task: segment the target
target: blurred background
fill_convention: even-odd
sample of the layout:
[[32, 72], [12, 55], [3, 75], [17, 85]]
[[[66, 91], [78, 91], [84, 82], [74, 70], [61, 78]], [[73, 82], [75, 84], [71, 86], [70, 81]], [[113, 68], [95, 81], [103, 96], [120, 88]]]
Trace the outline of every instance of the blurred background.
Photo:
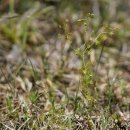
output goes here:
[[[121, 121], [129, 121], [130, 117], [129, 111], [130, 105], [130, 16], [130, 0], [0, 0], [0, 109], [0, 116], [2, 117], [0, 122], [4, 122], [8, 120], [22, 122], [21, 115], [24, 113], [22, 109], [27, 105], [27, 109], [32, 111], [27, 112], [34, 118], [34, 111], [39, 110], [35, 107], [37, 106], [45, 112], [50, 111], [53, 107], [53, 103], [58, 104], [62, 104], [69, 111], [73, 109], [75, 93], [77, 90], [77, 84], [81, 79], [84, 73], [86, 73], [91, 76], [89, 78], [85, 77], [87, 81], [86, 85], [90, 89], [82, 88], [83, 84], [81, 86], [81, 93], [89, 90], [92, 98], [97, 100], [96, 105], [96, 109], [100, 110], [106, 108], [111, 101], [111, 108], [110, 112], [113, 119], [117, 119], [117, 124], [119, 128], [122, 128]], [[82, 71], [83, 63], [82, 59], [80, 56], [84, 49], [84, 45], [87, 45], [88, 51], [84, 59], [87, 66], [87, 72]], [[18, 119], [14, 118], [10, 113], [6, 108], [7, 104], [10, 109], [10, 102], [14, 105], [11, 108], [19, 108], [18, 115]], [[87, 104], [89, 98], [85, 99], [79, 94], [79, 100], [81, 100], [81, 108], [85, 111], [83, 106]], [[65, 104], [69, 99], [71, 104], [70, 106]], [[94, 111], [95, 113], [91, 112], [92, 116], [100, 113]], [[93, 93], [96, 87], [97, 94]], [[79, 115], [84, 114], [80, 110]], [[92, 107], [93, 101], [92, 100], [90, 110]], [[120, 116], [114, 116], [115, 113]], [[70, 98], [66, 101], [66, 97]], [[52, 127], [55, 123], [51, 123]], [[57, 127], [58, 130], [61, 127]]]

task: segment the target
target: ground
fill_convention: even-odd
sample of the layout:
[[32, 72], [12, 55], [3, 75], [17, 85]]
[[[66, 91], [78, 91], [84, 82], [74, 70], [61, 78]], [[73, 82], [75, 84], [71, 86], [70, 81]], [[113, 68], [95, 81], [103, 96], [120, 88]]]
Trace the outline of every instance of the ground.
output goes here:
[[[78, 1], [79, 5], [72, 0], [70, 1], [38, 1], [22, 1], [16, 0], [14, 5], [11, 1], [1, 1], [0, 12], [0, 130], [72, 130], [130, 130], [130, 67], [129, 69], [130, 62], [129, 53], [130, 47], [129, 42], [130, 34], [129, 3], [127, 0], [123, 2], [121, 0], [117, 2], [101, 0], [89, 1]], [[16, 6], [21, 5], [19, 9]]]

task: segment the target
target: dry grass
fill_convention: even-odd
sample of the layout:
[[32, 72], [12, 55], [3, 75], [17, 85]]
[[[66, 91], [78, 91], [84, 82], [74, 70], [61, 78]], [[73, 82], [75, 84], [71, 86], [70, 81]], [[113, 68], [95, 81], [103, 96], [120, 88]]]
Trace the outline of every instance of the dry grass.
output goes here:
[[[16, 9], [16, 14], [14, 9], [10, 2], [10, 14], [4, 14], [4, 9], [0, 21], [0, 130], [72, 130], [116, 130], [121, 129], [126, 130], [130, 129], [130, 112], [129, 108], [130, 100], [129, 101], [130, 81], [129, 74], [130, 70], [129, 65], [129, 24], [128, 11], [120, 8], [120, 2], [114, 3], [119, 9], [116, 10], [116, 7], [111, 11], [108, 7], [113, 3], [102, 0], [97, 3], [88, 4], [88, 8], [84, 10], [84, 2], [76, 8], [75, 5], [62, 2], [59, 4], [54, 2], [52, 7], [50, 2], [46, 2], [48, 4], [37, 2], [36, 3], [29, 1], [31, 3], [25, 8], [25, 2], [19, 4], [23, 5], [21, 10]], [[108, 18], [102, 13], [112, 11]], [[93, 6], [95, 15], [88, 13]], [[116, 17], [113, 11], [119, 11], [119, 13]], [[95, 13], [95, 9], [100, 12]], [[126, 7], [125, 2], [122, 6]]]

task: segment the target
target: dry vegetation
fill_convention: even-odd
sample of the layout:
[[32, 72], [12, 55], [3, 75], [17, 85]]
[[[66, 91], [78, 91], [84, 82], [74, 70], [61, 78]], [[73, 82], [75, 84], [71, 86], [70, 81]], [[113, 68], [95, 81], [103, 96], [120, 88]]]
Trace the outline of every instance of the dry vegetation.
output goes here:
[[130, 0], [55, 0], [38, 0], [34, 2], [33, 0], [0, 0], [0, 130], [130, 130], [130, 47], [129, 43], [130, 35], [130, 20], [129, 16], [130, 10]]

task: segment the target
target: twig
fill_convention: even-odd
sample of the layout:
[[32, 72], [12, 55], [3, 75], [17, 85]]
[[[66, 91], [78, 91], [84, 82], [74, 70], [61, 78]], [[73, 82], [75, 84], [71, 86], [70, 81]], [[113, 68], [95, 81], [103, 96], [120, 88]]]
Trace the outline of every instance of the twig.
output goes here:
[[0, 66], [0, 71], [1, 73], [4, 77], [8, 85], [11, 89], [12, 91], [13, 89], [13, 88], [11, 84], [10, 85], [10, 81], [9, 83], [8, 80], [6, 76], [1, 67]]
[[7, 21], [8, 20], [9, 20], [13, 19], [19, 16], [18, 14], [14, 14], [12, 15], [8, 15], [1, 18], [0, 19], [0, 23], [3, 23]]
[[105, 46], [103, 44], [101, 50], [99, 57], [98, 62], [97, 60], [97, 65], [95, 71], [94, 82], [94, 86], [96, 83], [97, 73], [98, 69], [101, 59], [103, 52]]

